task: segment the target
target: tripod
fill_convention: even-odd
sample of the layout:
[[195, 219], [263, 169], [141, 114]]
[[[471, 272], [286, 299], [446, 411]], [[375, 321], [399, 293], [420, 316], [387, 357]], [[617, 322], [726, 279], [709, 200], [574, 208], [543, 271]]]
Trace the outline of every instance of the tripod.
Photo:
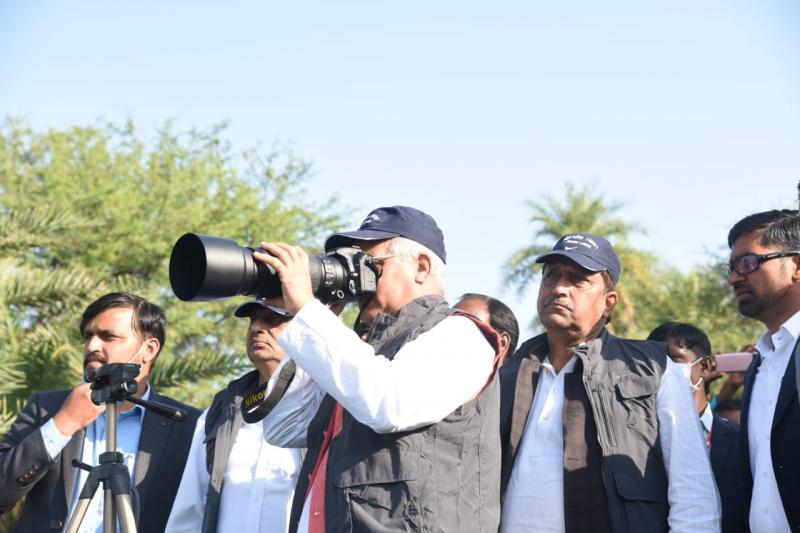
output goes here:
[[155, 402], [147, 401], [131, 396], [138, 390], [135, 378], [139, 372], [139, 365], [129, 364], [109, 364], [100, 368], [92, 378], [92, 401], [98, 405], [105, 403], [107, 427], [106, 451], [99, 456], [99, 464], [92, 467], [73, 458], [72, 465], [87, 470], [89, 474], [81, 490], [75, 507], [64, 529], [64, 533], [77, 533], [88, 509], [94, 495], [101, 482], [104, 490], [103, 527], [104, 533], [115, 533], [118, 518], [122, 533], [136, 533], [137, 529], [131, 496], [131, 479], [122, 453], [116, 451], [117, 443], [117, 402], [127, 401], [144, 407], [160, 415], [182, 422], [186, 416], [186, 412]]

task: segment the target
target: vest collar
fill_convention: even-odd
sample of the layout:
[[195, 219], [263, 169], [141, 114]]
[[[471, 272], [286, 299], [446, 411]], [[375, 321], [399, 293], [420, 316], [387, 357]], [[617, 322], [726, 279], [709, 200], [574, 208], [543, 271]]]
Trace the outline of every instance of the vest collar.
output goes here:
[[374, 320], [367, 337], [367, 342], [373, 344], [377, 342], [381, 342], [386, 341], [402, 333], [406, 332], [408, 325], [418, 320], [420, 317], [425, 316], [438, 307], [448, 307], [447, 303], [443, 297], [439, 295], [425, 295], [411, 301], [402, 308], [396, 317], [385, 313], [380, 313]]

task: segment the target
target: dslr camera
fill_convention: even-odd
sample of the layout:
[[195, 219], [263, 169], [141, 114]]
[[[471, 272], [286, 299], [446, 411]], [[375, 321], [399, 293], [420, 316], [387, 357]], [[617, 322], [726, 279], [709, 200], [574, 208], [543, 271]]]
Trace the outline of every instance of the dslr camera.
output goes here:
[[[244, 247], [229, 239], [193, 233], [186, 233], [178, 239], [171, 252], [169, 267], [169, 278], [173, 291], [178, 298], [184, 301], [208, 301], [240, 295], [251, 295], [258, 298], [269, 298], [283, 295], [280, 280], [274, 269], [254, 259], [253, 252], [262, 250], [257, 247]], [[353, 301], [375, 293], [377, 285], [377, 270], [370, 255], [355, 247], [343, 247], [332, 250], [324, 256], [308, 258], [313, 292], [316, 298], [325, 303], [332, 303]]]

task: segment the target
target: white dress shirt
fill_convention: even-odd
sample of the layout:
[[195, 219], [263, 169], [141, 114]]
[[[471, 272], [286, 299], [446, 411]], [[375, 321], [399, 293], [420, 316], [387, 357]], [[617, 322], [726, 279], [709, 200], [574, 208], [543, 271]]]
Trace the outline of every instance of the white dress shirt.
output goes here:
[[[529, 414], [504, 500], [500, 527], [503, 533], [530, 531], [564, 532], [563, 439], [562, 414], [564, 395], [564, 375], [573, 371], [576, 361], [574, 356], [557, 376], [547, 357], [542, 365], [531, 410]], [[677, 365], [667, 358], [666, 368], [660, 383], [656, 401], [657, 418], [659, 423], [659, 438], [668, 479], [669, 526], [671, 532], [720, 532], [720, 504], [697, 413], [694, 408], [688, 382]]]
[[[264, 440], [264, 423], [243, 423], [238, 432], [227, 462], [220, 502], [217, 530], [221, 532], [257, 532], [276, 533], [288, 530], [292, 500], [301, 465], [300, 450], [273, 446]], [[206, 410], [198, 419], [186, 465], [166, 529], [170, 533], [196, 533], [201, 531], [210, 476], [207, 470], [205, 436]], [[272, 387], [280, 370], [277, 370], [269, 381], [267, 394]], [[290, 396], [291, 391], [287, 390], [283, 400]]]
[[770, 440], [774, 414], [782, 380], [792, 355], [794, 346], [800, 333], [800, 311], [783, 324], [774, 334], [766, 333], [758, 340], [756, 347], [762, 358], [751, 390], [748, 417], [748, 435], [750, 464], [753, 481], [753, 487], [749, 519], [750, 528], [753, 533], [779, 533], [791, 531], [782, 503], [773, 468]]
[[[302, 308], [278, 338], [278, 342], [295, 361], [321, 389], [332, 396], [357, 420], [379, 433], [406, 431], [439, 422], [481, 390], [492, 375], [494, 368], [494, 351], [472, 321], [462, 316], [450, 316], [400, 349], [392, 360], [376, 355], [373, 347], [363, 341], [320, 302], [313, 300]], [[317, 410], [282, 401], [270, 415], [274, 425], [265, 431], [267, 440], [279, 445], [303, 443], [308, 424]], [[312, 498], [308, 495], [299, 531], [307, 531], [308, 506]], [[314, 397], [306, 382], [296, 384], [309, 397]]]

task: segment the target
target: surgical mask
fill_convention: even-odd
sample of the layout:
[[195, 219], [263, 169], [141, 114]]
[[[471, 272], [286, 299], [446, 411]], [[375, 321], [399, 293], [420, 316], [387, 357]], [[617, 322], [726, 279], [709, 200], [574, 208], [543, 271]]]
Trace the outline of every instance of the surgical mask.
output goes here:
[[700, 385], [704, 379], [701, 376], [696, 383], [691, 382], [691, 377], [692, 367], [696, 364], [703, 360], [703, 358], [699, 358], [692, 363], [676, 363], [680, 368], [688, 383], [690, 387], [693, 392], [700, 390]]

